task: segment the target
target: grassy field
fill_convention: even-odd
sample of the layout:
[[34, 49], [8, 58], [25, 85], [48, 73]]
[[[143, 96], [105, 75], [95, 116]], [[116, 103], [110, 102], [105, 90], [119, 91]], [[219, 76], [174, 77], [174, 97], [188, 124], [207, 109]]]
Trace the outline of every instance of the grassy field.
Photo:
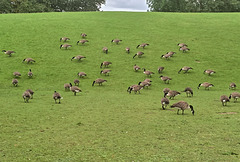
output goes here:
[[[240, 100], [236, 103], [231, 102], [224, 108], [219, 100], [221, 95], [228, 95], [235, 90], [228, 90], [229, 83], [234, 82], [240, 87], [239, 23], [240, 13], [154, 13], [106, 12], [83, 12], [81, 13], [51, 13], [29, 14], [14, 14], [0, 15], [0, 50], [13, 50], [17, 52], [10, 58], [2, 52], [0, 58], [0, 161], [135, 161], [239, 161], [240, 151], [239, 127], [240, 121]], [[176, 109], [168, 108], [162, 111], [160, 101], [163, 96], [162, 90], [167, 87], [171, 89], [181, 91], [188, 86], [193, 88], [195, 97], [189, 98], [183, 93], [170, 102], [170, 104], [183, 100], [194, 106], [195, 112], [194, 117], [189, 110], [183, 115], [176, 115]], [[127, 94], [127, 87], [147, 78], [142, 72], [134, 72], [133, 67], [134, 63], [156, 73], [152, 77], [152, 86], [147, 89], [143, 89], [140, 94]], [[88, 76], [80, 81], [82, 92], [74, 96], [72, 92], [65, 92], [63, 85], [77, 79], [77, 74], [81, 71], [86, 72]], [[108, 67], [112, 70], [109, 76], [100, 75], [100, 64], [104, 61], [111, 61], [112, 65]], [[160, 66], [166, 67], [162, 75], [172, 77], [172, 81], [167, 86], [160, 79], [156, 69]], [[28, 103], [23, 103], [22, 94], [28, 87], [35, 91], [34, 98]], [[69, 44], [74, 46], [68, 50], [58, 49], [61, 44], [58, 39], [66, 36], [70, 38]], [[19, 79], [19, 87], [14, 87], [11, 83], [14, 71], [18, 71], [23, 74]], [[75, 45], [80, 38], [80, 33], [87, 33], [89, 42], [84, 45]], [[52, 96], [56, 89], [63, 97], [62, 104], [55, 104]], [[187, 43], [191, 50], [185, 53], [178, 51], [177, 43]], [[206, 81], [215, 85], [208, 91], [203, 88], [197, 89], [198, 84]], [[169, 51], [177, 51], [176, 55], [169, 60], [161, 59], [161, 55]], [[177, 74], [178, 70], [184, 66], [190, 66], [194, 69], [186, 74]], [[103, 78], [108, 81], [101, 86], [92, 86], [92, 82], [98, 78]], [[214, 69], [217, 73], [211, 76], [202, 74], [205, 69]], [[36, 62], [32, 64], [22, 63], [23, 58], [32, 57]], [[80, 55], [88, 57], [79, 62], [77, 60], [71, 61], [72, 56]], [[146, 54], [141, 58], [132, 58], [137, 51], [142, 51]], [[136, 49], [137, 44], [150, 43], [145, 49]], [[33, 79], [28, 79], [27, 72], [31, 68], [34, 75]], [[110, 41], [116, 38], [124, 40], [118, 45]], [[104, 54], [101, 49], [105, 46], [109, 48], [109, 54]], [[127, 46], [131, 48], [131, 53], [127, 54], [124, 50]]]

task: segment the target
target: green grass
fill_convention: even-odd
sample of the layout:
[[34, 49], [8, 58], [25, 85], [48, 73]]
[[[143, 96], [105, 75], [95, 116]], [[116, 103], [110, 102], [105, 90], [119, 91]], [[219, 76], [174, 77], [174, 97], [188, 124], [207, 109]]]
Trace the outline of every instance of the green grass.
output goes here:
[[[228, 89], [229, 83], [234, 82], [239, 86], [240, 75], [239, 64], [240, 60], [239, 51], [239, 21], [240, 13], [141, 13], [119, 12], [82, 12], [80, 13], [52, 13], [30, 14], [16, 14], [0, 15], [0, 49], [17, 51], [12, 57], [0, 54], [0, 161], [143, 161], [238, 161], [240, 152], [239, 128], [240, 118], [240, 104], [231, 102], [226, 107], [222, 107], [219, 97], [224, 94], [228, 95], [234, 91]], [[192, 116], [190, 111], [186, 111], [184, 115], [177, 115], [175, 110], [169, 109], [162, 111], [160, 101], [163, 96], [162, 89], [168, 87], [174, 90], [182, 91], [187, 85], [194, 89], [194, 97], [188, 99], [184, 93], [170, 101], [170, 105], [183, 99], [194, 106], [196, 116]], [[133, 72], [134, 63], [156, 73], [152, 78], [152, 86], [141, 91], [141, 94], [127, 94], [127, 87], [147, 78], [142, 72]], [[88, 77], [80, 80], [80, 87], [83, 92], [74, 96], [72, 92], [64, 92], [63, 83], [73, 82], [80, 70], [86, 72]], [[99, 66], [102, 61], [110, 61], [114, 63], [108, 68], [112, 70], [110, 76], [101, 76]], [[164, 75], [174, 78], [169, 85], [165, 85], [160, 79], [157, 70], [158, 66], [165, 66]], [[21, 95], [28, 87], [35, 91], [34, 98], [28, 103], [24, 103]], [[65, 36], [71, 39], [68, 43], [74, 46], [68, 50], [59, 49], [60, 44], [59, 38]], [[22, 73], [18, 88], [11, 85], [13, 71], [18, 71]], [[192, 51], [184, 54], [178, 51], [177, 43], [186, 42]], [[198, 84], [206, 81], [212, 83], [216, 86], [207, 91], [202, 88], [197, 90]], [[55, 104], [52, 95], [56, 89], [64, 98], [61, 104]], [[76, 45], [82, 32], [87, 33], [89, 42], [84, 45]], [[91, 86], [92, 82], [100, 76], [108, 81], [101, 86]], [[178, 53], [168, 61], [159, 57], [169, 51], [174, 51]], [[190, 66], [194, 69], [186, 74], [176, 74], [182, 66]], [[212, 76], [203, 75], [204, 69], [214, 69], [217, 73]], [[35, 59], [36, 63], [30, 64], [22, 63], [23, 58], [31, 57]], [[79, 54], [88, 57], [80, 62], [70, 59]], [[131, 58], [138, 50], [145, 53], [142, 58]], [[144, 50], [135, 48], [139, 43], [150, 43]], [[116, 37], [123, 40], [119, 45], [109, 42]], [[28, 79], [27, 74], [30, 67], [34, 74], [33, 79]], [[109, 54], [105, 54], [100, 50], [105, 46], [109, 48]], [[127, 54], [124, 50], [127, 46], [131, 47], [131, 53]], [[236, 112], [233, 114], [219, 114], [223, 112]]]

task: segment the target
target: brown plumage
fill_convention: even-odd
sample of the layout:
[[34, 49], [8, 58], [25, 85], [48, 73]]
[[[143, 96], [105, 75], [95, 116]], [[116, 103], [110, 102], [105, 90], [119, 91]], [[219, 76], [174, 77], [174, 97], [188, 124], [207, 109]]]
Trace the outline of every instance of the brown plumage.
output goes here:
[[169, 84], [169, 81], [173, 79], [171, 78], [166, 76], [162, 76], [162, 74], [160, 77], [162, 81], [164, 81], [165, 84]]
[[108, 48], [107, 47], [103, 47], [102, 50], [104, 53], [108, 54]]
[[149, 77], [151, 77], [152, 74], [154, 74], [154, 72], [152, 72], [148, 70], [147, 70], [144, 68], [143, 67], [144, 72], [143, 73]]
[[13, 75], [16, 77], [20, 77], [21, 75], [21, 73], [19, 72], [13, 72]]
[[142, 57], [142, 56], [144, 53], [140, 51], [136, 53], [133, 57], [134, 59], [137, 55], [138, 57]]
[[178, 73], [181, 73], [179, 72], [184, 71], [184, 73], [186, 73], [190, 70], [194, 68], [191, 67], [185, 66], [179, 70]]
[[130, 53], [130, 49], [131, 48], [127, 47], [125, 49], [128, 54]]
[[180, 47], [179, 50], [180, 51], [186, 52], [191, 50], [185, 46], [182, 47]]
[[179, 48], [180, 47], [185, 47], [183, 46], [187, 47], [187, 44], [183, 43], [178, 43]]
[[88, 75], [84, 72], [78, 72], [77, 75], [81, 78], [83, 78], [84, 77]]
[[148, 83], [153, 82], [149, 79], [146, 79], [143, 81], [150, 82]]
[[35, 60], [31, 58], [25, 58], [25, 60], [24, 58], [22, 62], [32, 63], [36, 61]]
[[58, 99], [59, 101], [58, 103], [60, 104], [60, 99], [62, 99], [61, 95], [59, 94], [61, 93], [59, 93], [55, 91], [54, 90], [53, 98], [55, 101], [56, 104]]
[[119, 44], [120, 41], [123, 41], [119, 39], [114, 39], [110, 42], [116, 42], [114, 43]]
[[235, 103], [239, 97], [240, 99], [240, 93], [238, 92], [234, 92], [230, 94], [229, 99], [233, 98], [234, 100]]
[[151, 83], [147, 81], [141, 81], [143, 82], [139, 82], [138, 85], [142, 85], [143, 87], [147, 87], [147, 89], [150, 85], [151, 87]]
[[164, 69], [165, 68], [161, 66], [159, 67], [158, 68], [158, 73], [162, 73], [162, 72]]
[[105, 61], [101, 63], [100, 68], [102, 68], [102, 66], [107, 67], [111, 64], [112, 64], [112, 62], [106, 61]]
[[95, 81], [93, 81], [92, 85], [93, 87], [95, 83], [99, 83], [97, 84], [102, 85], [102, 83], [107, 82], [107, 80], [100, 78], [96, 79]]
[[67, 37], [64, 37], [60, 38], [60, 43], [63, 39], [63, 42], [67, 42], [66, 41], [71, 39]]
[[18, 85], [18, 80], [17, 79], [13, 79], [12, 82], [13, 86], [17, 87]]
[[3, 52], [10, 57], [11, 57], [12, 54], [17, 52], [14, 51], [8, 50], [7, 51], [5, 50], [1, 51]]
[[70, 86], [70, 90], [75, 93], [74, 94], [76, 97], [76, 93], [82, 92], [80, 88], [76, 86], [72, 86], [71, 82], [70, 84], [69, 82]]
[[30, 92], [26, 91], [22, 94], [22, 98], [23, 97], [25, 103], [28, 102], [31, 97], [31, 96]]
[[67, 44], [64, 44], [60, 45], [60, 50], [62, 47], [66, 49], [70, 47], [72, 47], [72, 45]]
[[164, 88], [163, 90], [164, 96], [166, 96], [170, 90], [170, 88]]
[[174, 99], [174, 97], [182, 93], [179, 92], [174, 90], [170, 90], [164, 97], [166, 97], [166, 96], [170, 98], [168, 99]]
[[79, 55], [77, 56], [72, 57], [71, 62], [74, 58], [75, 59], [79, 61], [84, 58], [87, 58], [84, 56]]
[[179, 110], [182, 110], [182, 116], [184, 114], [184, 110], [191, 109], [192, 115], [194, 115], [194, 113], [193, 106], [188, 104], [188, 103], [184, 101], [180, 101], [176, 103], [175, 102], [172, 106], [171, 104], [171, 108], [177, 108], [178, 109], [177, 114], [179, 114]]
[[165, 97], [161, 99], [162, 108], [164, 111], [169, 103], [170, 103], [168, 98]]
[[84, 38], [88, 35], [85, 33], [81, 33], [81, 37]]
[[25, 90], [31, 94], [31, 99], [33, 99], [33, 97], [34, 91], [31, 89], [29, 89]]
[[138, 65], [135, 64], [133, 67], [134, 70], [137, 71], [141, 69]]
[[138, 47], [135, 48], [141, 47], [145, 48], [145, 47], [150, 45], [147, 43], [143, 43], [136, 46]]
[[202, 83], [200, 83], [197, 88], [199, 89], [201, 85], [202, 86], [205, 87], [205, 91], [207, 88], [209, 91], [209, 88], [215, 86], [213, 84], [206, 82]]
[[142, 85], [138, 85], [136, 86], [132, 86], [129, 91], [130, 94], [132, 90], [133, 92], [134, 90], [135, 95], [138, 91], [140, 95], [140, 90], [144, 88], [143, 87]]
[[166, 55], [162, 55], [161, 58], [164, 58], [168, 60], [171, 56], [172, 58], [172, 55], [170, 54], [164, 54]]
[[204, 70], [203, 74], [204, 73], [205, 73], [209, 75], [214, 74], [212, 73], [217, 73], [213, 70], [207, 69], [209, 70]]
[[228, 101], [229, 102], [230, 102], [229, 98], [227, 97], [229, 96], [223, 95], [220, 97], [220, 101], [221, 101], [223, 106], [226, 106]]
[[32, 78], [33, 77], [33, 73], [30, 68], [28, 73], [29, 74], [27, 74], [29, 78]]
[[71, 90], [70, 89], [70, 84], [69, 83], [65, 83], [64, 86], [65, 91]]
[[193, 96], [193, 92], [192, 88], [188, 87], [187, 86], [183, 92], [186, 92], [187, 97], [192, 97]]
[[101, 70], [100, 74], [105, 74], [105, 77], [108, 73], [108, 76], [111, 71], [110, 69], [103, 69], [105, 70]]
[[229, 88], [230, 89], [236, 89], [236, 84], [234, 83], [230, 83]]
[[90, 42], [88, 40], [84, 39], [82, 40], [77, 41], [77, 46], [80, 42], [82, 45], [85, 44], [86, 42]]
[[166, 54], [170, 55], [171, 57], [175, 54], [177, 53], [175, 52], [171, 51], [166, 53]]
[[74, 82], [75, 85], [79, 86], [80, 81], [77, 79], [75, 79]]
[[128, 87], [127, 92], [131, 93], [130, 89], [134, 87], [137, 87], [139, 85], [132, 85]]

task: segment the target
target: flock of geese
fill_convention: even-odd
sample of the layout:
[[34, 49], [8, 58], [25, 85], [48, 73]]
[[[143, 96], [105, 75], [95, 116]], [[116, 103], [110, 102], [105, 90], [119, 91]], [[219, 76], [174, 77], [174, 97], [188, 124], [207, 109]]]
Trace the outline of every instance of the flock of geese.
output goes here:
[[[168, 87], [163, 89], [164, 96], [161, 100], [162, 108], [164, 111], [170, 102], [169, 99], [174, 99], [174, 97], [182, 93], [174, 90], [170, 90]], [[128, 93], [134, 92], [135, 94], [139, 93], [145, 87], [151, 86], [151, 79], [145, 79], [144, 81], [137, 83], [139, 84], [129, 86], [127, 90]], [[178, 115], [181, 110], [183, 115], [185, 110], [190, 109], [194, 116], [194, 111], [193, 106], [184, 101], [180, 101], [175, 103], [169, 107], [178, 109], [177, 113]], [[240, 92], [232, 92], [229, 96], [223, 95], [220, 98], [221, 103], [225, 107], [232, 97], [235, 103], [240, 96]], [[64, 87], [66, 91], [68, 90], [72, 91], [75, 95], [82, 91], [78, 86], [80, 81], [76, 78], [74, 81], [75, 86], [72, 85], [72, 83], [64, 83]], [[29, 99], [33, 98], [34, 91], [28, 88], [22, 95], [25, 103], [29, 102]], [[183, 43], [178, 43], [179, 51], [185, 52], [190, 51], [187, 44]], [[56, 91], [54, 91], [53, 96], [55, 103], [61, 103], [62, 96]], [[12, 81], [13, 86], [18, 86], [18, 79], [16, 79], [22, 75], [18, 72], [14, 72], [13, 74], [15, 78]], [[213, 84], [206, 82], [199, 84], [197, 88], [203, 87], [207, 90], [214, 86]], [[193, 91], [191, 87], [186, 87], [184, 91], [181, 91], [186, 93], [187, 97], [193, 97]], [[86, 40], [87, 34], [81, 33], [82, 40], [77, 41], [77, 44], [81, 43], [82, 45], [90, 41]], [[100, 78], [93, 81], [92, 86], [96, 84], [102, 85], [105, 82], [107, 82], [107, 80]], [[161, 56], [161, 58], [170, 59], [176, 52], [171, 51]], [[193, 69], [192, 67], [184, 66], [177, 72], [179, 73], [184, 72], [182, 73], [187, 73], [188, 71]], [[160, 75], [161, 80], [167, 85], [172, 79], [167, 76]], [[150, 76], [155, 73], [144, 68], [143, 67], [143, 73], [148, 77], [152, 77]], [[106, 68], [113, 63], [111, 62], [105, 61], [101, 63], [100, 68]], [[1, 50], [10, 57], [16, 52], [10, 50]], [[80, 55], [72, 57], [71, 61], [75, 59], [76, 60], [80, 60], [86, 58], [86, 57]], [[22, 62], [30, 63], [34, 63], [36, 61], [31, 58], [25, 58]], [[102, 74], [108, 75], [112, 71], [109, 69], [104, 69], [99, 73]], [[64, 48], [67, 49], [73, 46], [66, 43], [60, 45], [60, 49]], [[214, 70], [208, 69], [203, 72], [209, 75], [216, 73]], [[144, 48], [150, 44], [146, 43], [143, 43], [136, 46], [136, 48]], [[84, 72], [80, 72], [76, 74], [81, 78], [82, 78], [88, 75]], [[133, 56], [133, 60], [136, 56], [140, 57], [145, 53], [140, 51]], [[229, 86], [229, 89], [236, 89], [236, 84], [232, 82]], [[142, 69], [136, 64], [133, 67], [134, 71], [138, 71]], [[118, 44], [123, 40], [118, 39], [114, 39], [111, 42]], [[65, 42], [71, 39], [67, 37], [63, 37], [59, 40]], [[28, 76], [29, 78], [33, 77], [33, 72], [29, 68]], [[103, 47], [102, 51], [108, 55], [108, 47]], [[158, 67], [158, 73], [161, 74], [165, 67]], [[130, 47], [124, 48], [129, 55], [130, 52]]]

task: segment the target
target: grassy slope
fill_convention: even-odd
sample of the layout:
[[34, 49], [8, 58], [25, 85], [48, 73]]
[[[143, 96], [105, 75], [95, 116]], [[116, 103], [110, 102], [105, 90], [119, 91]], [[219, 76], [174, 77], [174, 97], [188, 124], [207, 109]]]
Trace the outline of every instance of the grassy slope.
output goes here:
[[[239, 103], [229, 103], [227, 107], [222, 107], [219, 101], [220, 95], [224, 94], [229, 95], [228, 85], [232, 82], [239, 84], [240, 77], [238, 65], [240, 60], [239, 52], [239, 22], [240, 14], [236, 13], [212, 14], [153, 13], [98, 12], [88, 13], [57, 13], [0, 15], [0, 43], [1, 49], [15, 50], [16, 54], [11, 57], [0, 55], [0, 126], [1, 130], [0, 139], [0, 161], [7, 161], [11, 160], [20, 161], [34, 160], [49, 161], [73, 161], [77, 160], [98, 161], [102, 160], [135, 161], [201, 161], [236, 161], [239, 157], [233, 153], [239, 154]], [[181, 91], [187, 86], [194, 88], [194, 98], [188, 98], [183, 94], [175, 98], [171, 103], [181, 100], [187, 101], [195, 107], [196, 115], [192, 116], [188, 110], [184, 116], [177, 116], [175, 111], [161, 111], [160, 100], [162, 96], [162, 89], [166, 87]], [[126, 90], [129, 85], [135, 84], [147, 78], [140, 72], [135, 73], [132, 68], [135, 63], [157, 73], [157, 66], [166, 66], [163, 75], [173, 77], [172, 82], [168, 85], [163, 84], [157, 74], [152, 77], [153, 85], [147, 90], [142, 90], [141, 95], [127, 94]], [[63, 85], [76, 79], [78, 71], [85, 71], [89, 77], [80, 80], [80, 88], [84, 91], [76, 96], [69, 92], [64, 92]], [[112, 73], [108, 76], [99, 76], [101, 61], [112, 61]], [[143, 50], [146, 55], [142, 58], [131, 59], [134, 53], [141, 50], [135, 49], [136, 45], [145, 42], [150, 43], [150, 46]], [[59, 50], [59, 38], [65, 36], [72, 38], [69, 42], [74, 47], [69, 50]], [[34, 99], [28, 104], [24, 104], [21, 94], [28, 88], [32, 88], [35, 92]], [[11, 83], [13, 71], [20, 71], [23, 75], [19, 80], [19, 87], [12, 87]], [[83, 46], [75, 44], [81, 32], [87, 32], [89, 43]], [[209, 91], [196, 88], [199, 83], [205, 81], [212, 82], [216, 86]], [[176, 43], [184, 42], [188, 44], [191, 51], [186, 54], [179, 53]], [[52, 96], [54, 90], [59, 91], [64, 98], [61, 104], [54, 104]], [[91, 82], [99, 77], [105, 78], [109, 81], [101, 87], [97, 86], [92, 87]], [[168, 51], [177, 51], [176, 55], [168, 61], [159, 58]], [[182, 66], [191, 66], [195, 69], [187, 74], [176, 74]], [[70, 62], [71, 57], [80, 54], [88, 57], [80, 63], [76, 61]], [[21, 64], [22, 58], [31, 57], [37, 60], [35, 64]], [[201, 73], [207, 68], [217, 70], [216, 74], [210, 77]], [[111, 44], [110, 41], [115, 38], [119, 38], [123, 40], [120, 45]], [[34, 74], [34, 79], [28, 79], [26, 75], [30, 67]], [[127, 55], [123, 49], [129, 45], [132, 49], [131, 54]], [[109, 49], [109, 55], [103, 54], [101, 49], [106, 45]], [[237, 114], [229, 115], [222, 115], [218, 112], [237, 112]], [[199, 64], [194, 60], [200, 60]]]

